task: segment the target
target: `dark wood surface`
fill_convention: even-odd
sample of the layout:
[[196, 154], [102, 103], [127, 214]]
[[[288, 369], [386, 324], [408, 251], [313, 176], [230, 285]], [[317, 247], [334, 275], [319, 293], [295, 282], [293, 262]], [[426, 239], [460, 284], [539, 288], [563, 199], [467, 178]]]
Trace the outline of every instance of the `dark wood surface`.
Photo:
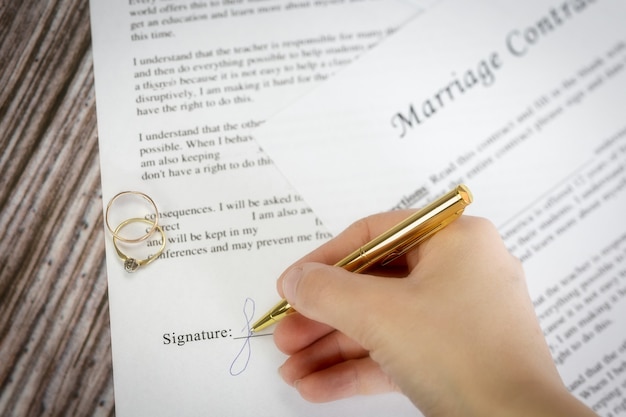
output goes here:
[[88, 0], [20, 1], [0, 0], [0, 416], [87, 416], [114, 415], [110, 333], [104, 248], [104, 237]]

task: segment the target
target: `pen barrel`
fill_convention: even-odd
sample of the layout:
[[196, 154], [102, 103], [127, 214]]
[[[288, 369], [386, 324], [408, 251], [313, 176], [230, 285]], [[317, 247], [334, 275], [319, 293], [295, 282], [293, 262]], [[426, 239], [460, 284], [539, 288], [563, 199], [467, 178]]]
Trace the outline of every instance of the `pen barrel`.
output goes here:
[[373, 265], [378, 264], [385, 265], [404, 254], [453, 221], [460, 216], [473, 199], [472, 194], [466, 186], [461, 184], [454, 189], [440, 197], [384, 233], [374, 239], [367, 244], [356, 250], [334, 265], [353, 272], [361, 272]]

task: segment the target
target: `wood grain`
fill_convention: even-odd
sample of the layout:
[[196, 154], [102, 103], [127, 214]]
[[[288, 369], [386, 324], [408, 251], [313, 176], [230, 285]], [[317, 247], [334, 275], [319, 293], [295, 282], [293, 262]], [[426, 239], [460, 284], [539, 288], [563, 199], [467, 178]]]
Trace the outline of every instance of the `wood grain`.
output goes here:
[[46, 1], [1, 1], [0, 8], [0, 416], [114, 416], [113, 389], [101, 193], [88, 1], [70, 0]]

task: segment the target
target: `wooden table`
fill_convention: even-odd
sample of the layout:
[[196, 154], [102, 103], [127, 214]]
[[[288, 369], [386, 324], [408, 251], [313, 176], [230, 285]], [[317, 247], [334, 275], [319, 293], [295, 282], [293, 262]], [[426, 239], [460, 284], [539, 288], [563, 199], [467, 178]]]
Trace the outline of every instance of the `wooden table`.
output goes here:
[[88, 0], [15, 1], [1, 0], [0, 5], [0, 416], [87, 416], [114, 415], [111, 349], [106, 274], [104, 258], [104, 235]]

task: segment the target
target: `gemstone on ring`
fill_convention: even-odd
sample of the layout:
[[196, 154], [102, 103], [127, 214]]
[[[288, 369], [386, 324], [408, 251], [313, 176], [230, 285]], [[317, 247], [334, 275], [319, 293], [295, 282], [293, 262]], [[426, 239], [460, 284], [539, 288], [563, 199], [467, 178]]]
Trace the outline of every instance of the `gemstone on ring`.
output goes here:
[[132, 258], [127, 258], [124, 262], [124, 268], [127, 272], [131, 273], [136, 271], [140, 265], [139, 264], [136, 259]]

